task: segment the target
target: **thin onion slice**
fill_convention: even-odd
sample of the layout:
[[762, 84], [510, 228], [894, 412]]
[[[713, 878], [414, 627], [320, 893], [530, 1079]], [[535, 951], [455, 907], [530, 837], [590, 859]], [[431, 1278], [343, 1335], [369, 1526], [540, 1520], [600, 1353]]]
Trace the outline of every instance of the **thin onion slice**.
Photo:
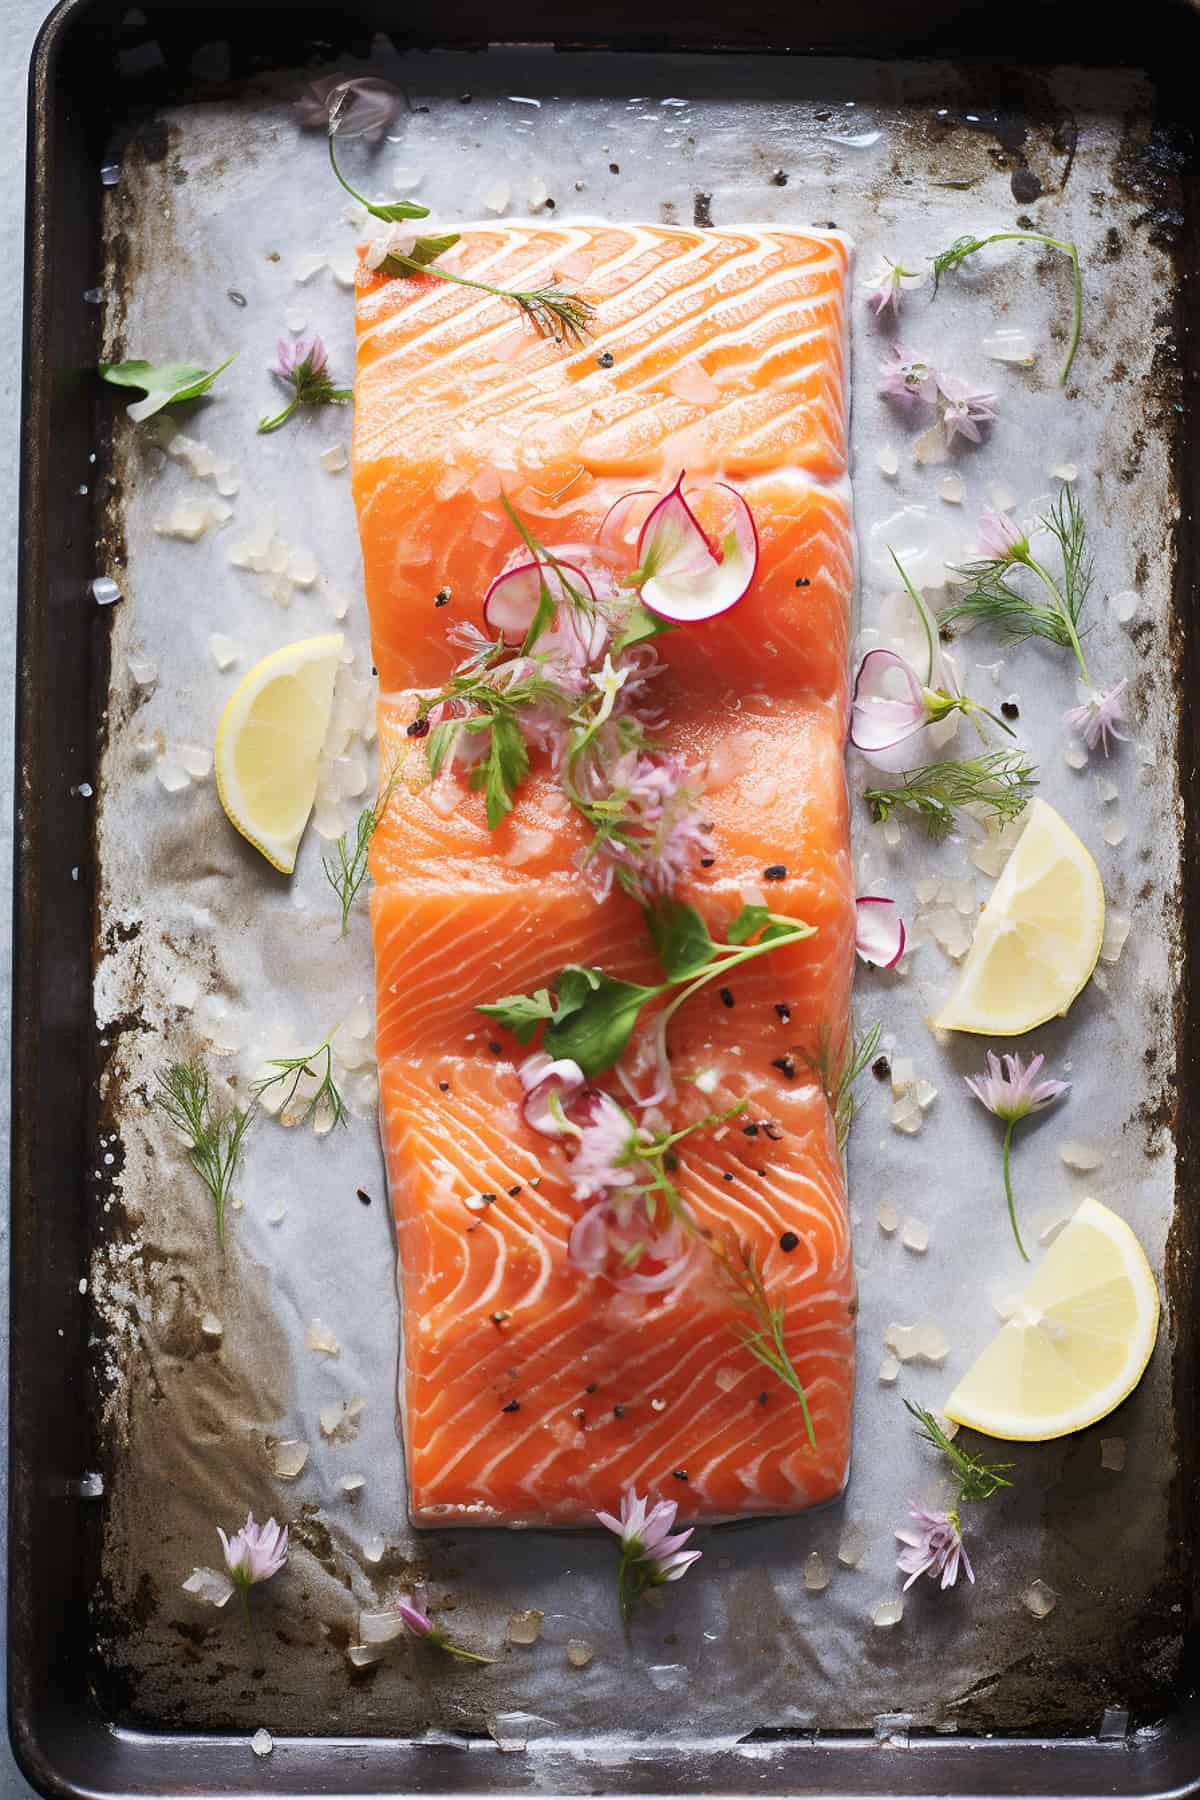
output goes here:
[[869, 895], [857, 898], [856, 952], [864, 962], [884, 970], [894, 967], [904, 952], [906, 941], [906, 928], [897, 903], [888, 897]]
[[540, 601], [543, 581], [556, 605], [574, 605], [564, 577], [590, 602], [595, 600], [594, 590], [586, 574], [574, 564], [562, 563], [556, 566], [530, 561], [501, 574], [491, 584], [484, 599], [483, 614], [485, 625], [510, 643], [520, 643], [525, 637], [536, 615]]
[[[552, 1060], [542, 1052], [522, 1065], [520, 1077], [526, 1090], [522, 1106], [522, 1113], [527, 1124], [541, 1135], [557, 1139], [565, 1134], [559, 1115], [562, 1106], [580, 1093], [586, 1085], [586, 1079], [579, 1065], [570, 1059]], [[558, 1110], [551, 1103], [557, 1098], [561, 1104]], [[535, 1064], [539, 1065], [534, 1073], [530, 1066]]]
[[690, 500], [713, 522], [712, 536], [683, 493], [682, 472], [674, 488], [656, 505], [642, 526], [637, 548], [641, 600], [650, 611], [674, 622], [697, 622], [719, 615], [737, 604], [747, 592], [757, 571], [759, 548], [754, 518], [744, 499], [726, 483], [714, 483], [693, 493]]

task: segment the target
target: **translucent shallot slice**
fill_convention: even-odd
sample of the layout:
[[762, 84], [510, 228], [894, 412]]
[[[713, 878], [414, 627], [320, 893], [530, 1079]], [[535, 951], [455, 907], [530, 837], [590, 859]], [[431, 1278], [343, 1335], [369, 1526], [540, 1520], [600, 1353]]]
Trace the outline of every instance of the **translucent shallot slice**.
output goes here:
[[857, 898], [856, 952], [863, 961], [882, 969], [893, 968], [905, 951], [906, 930], [897, 902], [887, 897], [868, 895]]

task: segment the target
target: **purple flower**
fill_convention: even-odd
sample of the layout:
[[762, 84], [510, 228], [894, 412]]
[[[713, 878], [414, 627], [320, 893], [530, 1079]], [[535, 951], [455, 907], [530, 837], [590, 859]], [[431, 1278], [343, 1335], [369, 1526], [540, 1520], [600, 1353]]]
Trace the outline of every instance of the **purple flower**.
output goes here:
[[682, 1548], [692, 1536], [692, 1529], [677, 1533], [672, 1532], [678, 1507], [675, 1501], [660, 1500], [651, 1506], [649, 1498], [640, 1498], [633, 1488], [624, 1492], [619, 1519], [606, 1511], [596, 1511], [597, 1520], [619, 1538], [622, 1552], [621, 1570], [619, 1579], [623, 1612], [627, 1615], [630, 1602], [648, 1588], [679, 1580], [701, 1556], [701, 1552]]
[[940, 379], [926, 359], [897, 344], [892, 347], [889, 362], [878, 365], [885, 378], [878, 389], [882, 396], [894, 400], [909, 409], [920, 400], [932, 405], [936, 402]]
[[897, 1558], [897, 1567], [909, 1577], [903, 1587], [906, 1592], [923, 1573], [940, 1582], [942, 1590], [956, 1585], [961, 1566], [970, 1582], [974, 1582], [973, 1570], [964, 1545], [957, 1512], [935, 1512], [910, 1502], [910, 1515], [920, 1529], [896, 1529], [895, 1536], [903, 1546]]
[[336, 130], [338, 137], [380, 136], [396, 117], [402, 98], [400, 91], [389, 83], [374, 77], [350, 77], [337, 73], [322, 77], [308, 86], [297, 102], [302, 129]]
[[407, 1630], [416, 1637], [427, 1638], [435, 1636], [435, 1628], [427, 1610], [426, 1590], [421, 1584], [414, 1587], [411, 1599], [401, 1599], [397, 1601], [395, 1609]]
[[986, 1072], [974, 1077], [964, 1077], [967, 1087], [994, 1115], [1006, 1122], [1015, 1122], [1051, 1104], [1072, 1085], [1057, 1079], [1036, 1080], [1045, 1060], [1042, 1054], [1035, 1055], [1025, 1067], [1019, 1054], [1004, 1054], [1002, 1059], [988, 1051]]
[[980, 516], [977, 528], [976, 549], [979, 555], [991, 561], [1007, 563], [1026, 560], [1029, 549], [1027, 536], [1014, 521], [1004, 514], [992, 509], [985, 509]]
[[884, 257], [879, 270], [865, 285], [863, 290], [867, 301], [879, 318], [890, 308], [894, 315], [898, 314], [903, 284], [905, 280], [920, 280], [919, 275]]
[[1081, 735], [1090, 751], [1102, 745], [1106, 757], [1109, 752], [1109, 739], [1127, 741], [1128, 734], [1118, 728], [1126, 721], [1121, 698], [1128, 684], [1128, 678], [1124, 678], [1105, 693], [1090, 689], [1084, 703], [1067, 711], [1063, 716], [1065, 723]]
[[979, 425], [992, 422], [996, 416], [994, 408], [996, 394], [989, 392], [973, 392], [965, 381], [955, 376], [939, 375], [937, 385], [942, 404], [942, 421], [948, 444], [952, 444], [957, 435], [977, 444], [982, 441]]
[[288, 1558], [288, 1527], [278, 1525], [272, 1517], [263, 1525], [256, 1524], [252, 1512], [248, 1512], [245, 1525], [230, 1539], [220, 1527], [216, 1528], [223, 1544], [226, 1566], [236, 1586], [246, 1588], [271, 1578], [283, 1568]]
[[583, 866], [599, 898], [607, 897], [614, 879], [643, 904], [655, 896], [668, 894], [692, 866], [696, 857], [712, 853], [711, 829], [704, 819], [698, 773], [681, 757], [670, 752], [629, 750], [607, 767], [597, 756], [579, 773], [589, 800], [601, 808], [602, 828], [583, 855]]
[[347, 402], [351, 397], [351, 389], [336, 389], [328, 370], [328, 352], [320, 336], [314, 333], [291, 340], [278, 339], [275, 360], [268, 371], [293, 389], [293, 395], [286, 407], [274, 417], [261, 419], [258, 426], [259, 433], [272, 432], [287, 421], [299, 405], [321, 405]]
[[1015, 1125], [1025, 1117], [1051, 1104], [1069, 1089], [1070, 1084], [1054, 1079], [1036, 1080], [1045, 1059], [1040, 1053], [1026, 1067], [1018, 1054], [1005, 1054], [1001, 1059], [989, 1051], [987, 1072], [975, 1077], [964, 1077], [967, 1087], [976, 1098], [1005, 1124], [1002, 1157], [1003, 1178], [1010, 1224], [1021, 1256], [1028, 1261], [1017, 1223], [1010, 1170], [1010, 1150]]

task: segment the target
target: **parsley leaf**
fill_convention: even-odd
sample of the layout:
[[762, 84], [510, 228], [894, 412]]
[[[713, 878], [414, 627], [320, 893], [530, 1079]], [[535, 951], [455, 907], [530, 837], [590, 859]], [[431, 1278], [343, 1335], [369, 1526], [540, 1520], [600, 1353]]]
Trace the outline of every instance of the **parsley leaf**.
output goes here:
[[[484, 787], [487, 824], [493, 831], [512, 809], [514, 795], [528, 773], [529, 761], [524, 736], [519, 725], [510, 713], [498, 712], [492, 716], [489, 750], [486, 760], [472, 771], [471, 787]], [[467, 721], [468, 730], [476, 722]]]
[[703, 919], [693, 906], [677, 900], [665, 899], [645, 909], [646, 920], [664, 971], [671, 981], [683, 980], [707, 966], [712, 960], [716, 947]]
[[494, 1019], [503, 1027], [511, 1031], [521, 1045], [528, 1043], [540, 1025], [554, 1019], [556, 1012], [555, 1001], [549, 990], [543, 986], [531, 995], [519, 994], [502, 997], [497, 1002], [478, 1006], [477, 1010]]
[[184, 363], [157, 365], [138, 359], [117, 364], [99, 363], [97, 372], [111, 385], [144, 390], [145, 398], [126, 407], [128, 416], [137, 422], [143, 421], [170, 405], [195, 399], [207, 393], [219, 375], [235, 358], [231, 356], [214, 370], [207, 371], [201, 366]]
[[642, 1007], [663, 989], [621, 981], [597, 970], [568, 968], [560, 977], [559, 990], [565, 1002], [544, 1034], [543, 1046], [552, 1056], [573, 1059], [588, 1077], [601, 1073], [617, 1062], [627, 1047]]

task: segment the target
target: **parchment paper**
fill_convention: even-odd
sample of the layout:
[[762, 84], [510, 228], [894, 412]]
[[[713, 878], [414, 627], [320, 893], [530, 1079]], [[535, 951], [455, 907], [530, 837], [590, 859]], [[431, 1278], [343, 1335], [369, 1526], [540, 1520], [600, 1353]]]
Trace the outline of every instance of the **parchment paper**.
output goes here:
[[[862, 972], [856, 1010], [937, 1092], [915, 1137], [891, 1127], [889, 1086], [866, 1075], [850, 1161], [861, 1305], [854, 1469], [847, 1499], [819, 1514], [702, 1532], [703, 1563], [623, 1638], [616, 1619], [613, 1545], [602, 1534], [415, 1533], [408, 1528], [394, 1402], [398, 1326], [392, 1239], [368, 1076], [354, 1075], [351, 1128], [322, 1137], [258, 1120], [221, 1257], [206, 1196], [148, 1097], [157, 1067], [196, 1050], [241, 1093], [264, 1055], [311, 1047], [374, 989], [365, 905], [343, 942], [311, 827], [293, 881], [274, 875], [222, 818], [211, 776], [178, 786], [180, 758], [198, 770], [231, 686], [255, 658], [288, 639], [341, 628], [359, 680], [371, 669], [348, 474], [324, 470], [319, 452], [349, 442], [350, 416], [333, 408], [263, 438], [253, 428], [282, 398], [265, 369], [288, 326], [322, 330], [337, 380], [351, 380], [354, 217], [328, 177], [323, 138], [296, 132], [297, 78], [182, 110], [128, 145], [110, 198], [105, 320], [110, 352], [238, 361], [179, 427], [223, 464], [214, 480], [117, 422], [116, 472], [128, 559], [114, 613], [111, 706], [95, 796], [100, 876], [96, 1009], [104, 1067], [96, 1164], [100, 1238], [92, 1278], [104, 1496], [98, 1681], [118, 1715], [144, 1722], [340, 1733], [490, 1731], [502, 1745], [581, 1736], [605, 1757], [660, 1733], [725, 1743], [760, 1728], [962, 1727], [1096, 1729], [1104, 1706], [1151, 1708], [1174, 1670], [1181, 1622], [1165, 1508], [1173, 1466], [1168, 1389], [1172, 1321], [1138, 1395], [1102, 1426], [1053, 1445], [1016, 1449], [1013, 1492], [967, 1517], [977, 1584], [946, 1595], [921, 1582], [895, 1629], [873, 1627], [872, 1608], [899, 1593], [893, 1534], [910, 1498], [935, 1504], [946, 1491], [937, 1460], [914, 1440], [901, 1397], [937, 1406], [1000, 1321], [992, 1305], [1022, 1279], [1004, 1215], [997, 1131], [960, 1082], [983, 1061], [979, 1042], [937, 1043], [924, 1022], [950, 987], [955, 964], [929, 939], [891, 976]], [[1088, 654], [1106, 681], [1129, 676], [1133, 740], [1083, 768], [1068, 767], [1060, 713], [1077, 699], [1066, 653], [972, 634], [956, 647], [960, 676], [988, 707], [1014, 695], [1043, 788], [1098, 857], [1111, 907], [1133, 918], [1125, 953], [1035, 1045], [1073, 1085], [1069, 1100], [1019, 1136], [1014, 1175], [1031, 1238], [1090, 1192], [1128, 1217], [1160, 1270], [1174, 1195], [1169, 1109], [1178, 811], [1167, 635], [1173, 496], [1153, 373], [1172, 270], [1118, 174], [1147, 134], [1147, 94], [1136, 77], [1060, 74], [1041, 95], [1045, 118], [1014, 133], [986, 86], [950, 68], [644, 57], [563, 58], [535, 52], [376, 59], [371, 68], [407, 85], [396, 141], [346, 147], [347, 173], [373, 195], [417, 193], [445, 223], [482, 216], [507, 185], [509, 218], [553, 201], [555, 217], [835, 223], [856, 239], [859, 277], [885, 252], [912, 267], [963, 232], [1011, 226], [1017, 214], [1081, 244], [1087, 295], [1085, 342], [1067, 395], [1056, 385], [1069, 292], [1067, 263], [1027, 245], [1002, 246], [904, 301], [899, 340], [999, 395], [986, 444], [916, 466], [912, 426], [875, 394], [891, 335], [854, 297], [853, 468], [865, 630], [892, 632], [898, 616], [883, 546], [891, 541], [923, 583], [970, 549], [976, 513], [1001, 483], [1022, 519], [1048, 502], [1071, 463], [1097, 560]], [[292, 1523], [291, 1566], [253, 1597], [260, 1657], [239, 1624], [179, 1590], [194, 1564], [220, 1564], [215, 1525], [233, 1528], [249, 1504]], [[855, 806], [861, 890], [895, 894], [913, 925], [916, 885], [943, 876], [970, 907], [991, 891], [960, 833], [936, 853], [907, 825], [894, 843]], [[349, 1667], [359, 1612], [393, 1597], [419, 1569], [456, 1636], [500, 1659], [478, 1672], [397, 1644], [371, 1669]], [[944, 1368], [909, 1362], [892, 1386], [878, 1380], [887, 1326], [935, 1320], [949, 1341]], [[193, 543], [155, 532], [181, 501], [232, 509]], [[879, 1230], [882, 1202], [929, 1226], [924, 1255]], [[354, 1441], [323, 1437], [321, 1409], [362, 1396]], [[1026, 336], [1032, 367], [991, 361], [983, 342], [1006, 329]], [[505, 1646], [508, 1615], [531, 1607], [546, 1614], [536, 1646]], [[311, 1447], [298, 1479], [272, 1475], [277, 1439]], [[1095, 1145], [1103, 1160], [1085, 1177], [1059, 1160], [1065, 1139]], [[1020, 1598], [1037, 1577], [1059, 1595], [1052, 1615], [1034, 1620]], [[271, 557], [270, 526], [298, 579], [233, 566]], [[1046, 192], [1022, 211], [1009, 182], [1021, 162]], [[209, 651], [212, 632], [234, 639], [240, 658], [222, 674]], [[1101, 1436], [1126, 1440], [1124, 1472], [1101, 1469]], [[805, 1590], [805, 1561], [816, 1549], [831, 1576], [825, 1592]], [[337, 1336], [336, 1356], [305, 1347], [314, 1318]], [[567, 1666], [568, 1639], [595, 1650], [586, 1669]], [[853, 1568], [837, 1562], [848, 1529], [863, 1543]], [[945, 477], [961, 478], [961, 504], [940, 495]]]

